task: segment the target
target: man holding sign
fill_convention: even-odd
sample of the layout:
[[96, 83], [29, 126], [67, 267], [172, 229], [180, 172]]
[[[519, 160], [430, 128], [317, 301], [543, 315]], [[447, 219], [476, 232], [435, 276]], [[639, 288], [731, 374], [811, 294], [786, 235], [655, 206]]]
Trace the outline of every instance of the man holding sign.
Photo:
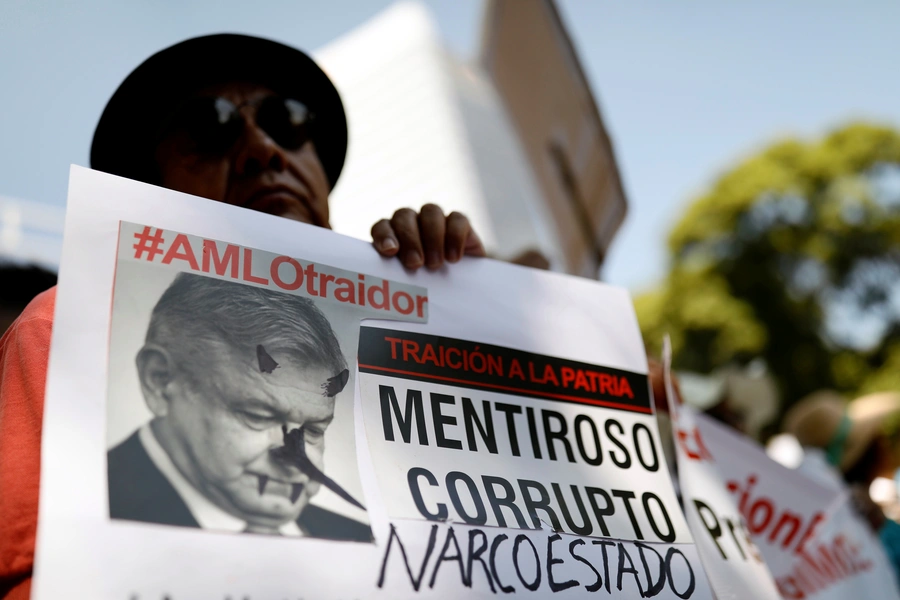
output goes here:
[[[99, 170], [322, 227], [329, 227], [328, 195], [342, 171], [347, 143], [346, 119], [338, 93], [326, 75], [305, 53], [272, 41], [237, 35], [213, 35], [185, 41], [153, 55], [126, 78], [109, 102], [96, 129], [91, 152], [91, 166]], [[36, 530], [42, 409], [56, 289], [39, 296], [0, 341], [0, 513], [5, 519], [0, 535], [0, 596], [22, 599], [29, 596]], [[484, 256], [484, 248], [465, 217], [455, 212], [447, 216], [435, 205], [425, 205], [420, 213], [405, 208], [373, 226], [374, 247], [384, 256], [397, 256], [406, 268], [437, 267], [466, 255]]]

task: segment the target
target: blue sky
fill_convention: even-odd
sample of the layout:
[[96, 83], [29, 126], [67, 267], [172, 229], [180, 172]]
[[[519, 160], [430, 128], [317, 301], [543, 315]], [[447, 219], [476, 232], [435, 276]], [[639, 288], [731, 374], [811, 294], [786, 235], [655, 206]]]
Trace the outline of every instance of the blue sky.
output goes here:
[[[900, 20], [900, 3], [874, 0], [865, 3], [804, 0], [743, 3], [705, 1], [665, 2], [625, 2], [609, 0], [559, 0], [560, 9], [572, 34], [614, 143], [631, 209], [609, 257], [603, 278], [637, 291], [648, 287], [665, 272], [665, 234], [688, 200], [737, 159], [784, 135], [816, 136], [850, 119], [865, 119], [900, 126], [900, 81], [893, 65], [900, 53], [896, 25]], [[86, 164], [91, 133], [108, 96], [135, 65], [158, 49], [192, 35], [224, 31], [255, 33], [313, 50], [370, 18], [389, 4], [386, 0], [274, 0], [256, 3], [226, 0], [43, 0], [1, 0], [0, 15], [0, 194], [62, 205], [65, 200], [68, 163]], [[477, 46], [482, 5], [480, 0], [427, 0], [449, 48], [462, 57], [473, 56]]]

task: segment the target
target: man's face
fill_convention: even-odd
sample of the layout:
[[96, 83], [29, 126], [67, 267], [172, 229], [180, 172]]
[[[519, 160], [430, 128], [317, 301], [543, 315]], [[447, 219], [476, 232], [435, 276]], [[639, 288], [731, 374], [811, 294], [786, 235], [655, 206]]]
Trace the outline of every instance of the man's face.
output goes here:
[[257, 122], [255, 108], [262, 99], [275, 95], [270, 89], [251, 83], [232, 82], [202, 89], [195, 93], [195, 97], [221, 97], [239, 107], [244, 120], [240, 136], [232, 146], [220, 152], [205, 152], [186, 131], [176, 129], [167, 133], [155, 151], [162, 185], [170, 189], [323, 227], [329, 227], [328, 195], [330, 185], [312, 140], [295, 149], [285, 149], [273, 140]]
[[303, 428], [307, 456], [314, 465], [324, 471], [324, 433], [334, 416], [334, 398], [324, 396], [322, 385], [332, 374], [321, 368], [309, 368], [275, 352], [272, 357], [280, 365], [271, 373], [260, 373], [255, 355], [237, 358], [224, 358], [213, 372], [199, 377], [200, 383], [192, 384], [179, 374], [170, 389], [167, 413], [157, 420], [162, 430], [161, 440], [178, 468], [196, 488], [221, 508], [253, 525], [273, 527], [296, 519], [320, 486], [306, 474], [272, 455], [270, 451], [283, 445], [283, 425], [289, 430]]

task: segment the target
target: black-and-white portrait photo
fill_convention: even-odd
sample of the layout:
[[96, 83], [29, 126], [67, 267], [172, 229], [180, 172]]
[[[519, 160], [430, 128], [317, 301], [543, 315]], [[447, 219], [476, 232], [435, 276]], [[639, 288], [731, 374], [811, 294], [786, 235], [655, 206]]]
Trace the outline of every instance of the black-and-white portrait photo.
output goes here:
[[108, 473], [110, 518], [218, 531], [370, 542], [372, 537], [363, 501], [354, 443], [352, 370], [358, 321], [350, 311], [281, 291], [145, 265], [122, 262], [117, 270], [110, 349], [110, 375], [108, 405]]

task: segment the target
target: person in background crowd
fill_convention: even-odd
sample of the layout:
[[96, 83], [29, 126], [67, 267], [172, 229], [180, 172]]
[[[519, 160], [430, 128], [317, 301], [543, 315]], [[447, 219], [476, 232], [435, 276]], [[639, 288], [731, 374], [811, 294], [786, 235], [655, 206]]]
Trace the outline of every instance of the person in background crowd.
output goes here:
[[55, 285], [57, 278], [56, 274], [35, 265], [23, 266], [11, 264], [0, 265], [0, 335], [2, 335], [16, 319], [35, 296]]
[[757, 359], [745, 366], [734, 364], [724, 366], [708, 374], [704, 374], [682, 371], [678, 375], [681, 385], [681, 395], [685, 402], [714, 419], [751, 438], [758, 439], [764, 437], [767, 428], [777, 415], [779, 402], [779, 394], [776, 384], [763, 363]]
[[795, 436], [807, 454], [804, 461], [820, 459], [838, 471], [849, 488], [854, 504], [860, 514], [878, 534], [893, 566], [896, 576], [900, 581], [900, 525], [885, 517], [880, 507], [873, 502], [869, 495], [869, 487], [877, 477], [893, 478], [900, 465], [900, 393], [884, 392], [863, 396], [848, 403], [837, 393], [823, 389], [806, 397], [793, 406], [784, 417], [784, 430]]
[[[323, 71], [303, 52], [272, 41], [243, 35], [220, 34], [191, 39], [162, 50], [141, 64], [125, 79], [106, 106], [94, 134], [90, 163], [95, 169], [217, 201], [329, 228], [328, 196], [343, 168], [347, 145], [346, 118], [338, 92]], [[30, 594], [37, 515], [42, 411], [56, 288], [37, 296], [0, 341], [0, 516], [0, 598], [25, 600]], [[397, 257], [406, 268], [437, 268], [465, 256], [484, 256], [485, 250], [466, 217], [456, 212], [445, 215], [438, 206], [427, 204], [418, 212], [406, 208], [372, 226], [373, 244], [382, 256]]]

